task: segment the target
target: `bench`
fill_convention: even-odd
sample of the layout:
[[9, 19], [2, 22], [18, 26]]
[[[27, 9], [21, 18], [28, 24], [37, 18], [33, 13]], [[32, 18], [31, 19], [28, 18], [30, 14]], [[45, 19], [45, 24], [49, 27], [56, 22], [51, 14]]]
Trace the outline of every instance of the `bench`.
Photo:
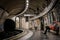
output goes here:
[[50, 26], [49, 27], [51, 32], [58, 34], [59, 34], [59, 27], [55, 27], [52, 25]]

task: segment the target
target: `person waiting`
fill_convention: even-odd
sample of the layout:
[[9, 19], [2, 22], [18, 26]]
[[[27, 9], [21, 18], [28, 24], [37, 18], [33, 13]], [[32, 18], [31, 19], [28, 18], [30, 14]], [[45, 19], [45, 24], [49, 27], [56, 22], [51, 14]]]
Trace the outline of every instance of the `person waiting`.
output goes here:
[[48, 33], [46, 32], [52, 30], [56, 32], [56, 35], [60, 34], [59, 33], [59, 29], [58, 22], [53, 22], [52, 25], [48, 26], [46, 26], [46, 29], [44, 33], [44, 34]]

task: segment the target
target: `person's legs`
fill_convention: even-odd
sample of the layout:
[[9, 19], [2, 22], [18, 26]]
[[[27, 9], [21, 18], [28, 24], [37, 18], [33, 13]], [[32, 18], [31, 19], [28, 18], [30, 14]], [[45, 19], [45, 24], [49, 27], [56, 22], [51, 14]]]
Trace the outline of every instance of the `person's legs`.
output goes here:
[[44, 33], [45, 35], [47, 32], [47, 28]]
[[46, 34], [48, 29], [48, 26], [46, 26], [46, 30], [45, 30], [44, 34]]
[[48, 32], [50, 32], [50, 28], [48, 26]]

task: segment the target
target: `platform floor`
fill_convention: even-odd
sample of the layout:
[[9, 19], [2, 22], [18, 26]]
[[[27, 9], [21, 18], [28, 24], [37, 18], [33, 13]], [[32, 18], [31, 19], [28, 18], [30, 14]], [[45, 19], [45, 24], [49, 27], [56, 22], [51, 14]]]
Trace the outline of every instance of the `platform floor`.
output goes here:
[[41, 31], [32, 31], [34, 32], [33, 36], [26, 40], [60, 40], [60, 35], [55, 35], [52, 33], [47, 33], [46, 35], [42, 33], [44, 32]]

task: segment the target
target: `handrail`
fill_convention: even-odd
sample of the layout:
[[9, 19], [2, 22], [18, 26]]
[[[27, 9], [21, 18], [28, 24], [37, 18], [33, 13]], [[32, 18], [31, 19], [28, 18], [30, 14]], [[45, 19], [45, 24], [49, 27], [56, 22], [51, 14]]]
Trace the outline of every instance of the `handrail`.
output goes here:
[[34, 17], [28, 20], [34, 20], [40, 17], [41, 17], [49, 12], [53, 7], [57, 0], [52, 0], [48, 7], [45, 8], [39, 15]]

